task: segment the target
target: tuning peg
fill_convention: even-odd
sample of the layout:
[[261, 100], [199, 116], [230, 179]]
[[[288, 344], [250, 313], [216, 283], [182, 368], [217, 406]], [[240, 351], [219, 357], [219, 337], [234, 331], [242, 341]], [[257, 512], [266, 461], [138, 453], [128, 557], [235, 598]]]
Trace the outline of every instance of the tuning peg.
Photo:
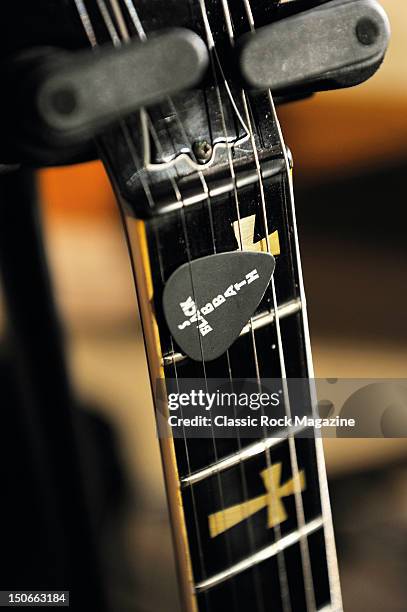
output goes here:
[[359, 84], [374, 74], [383, 60], [389, 42], [390, 28], [388, 19], [383, 9], [376, 0], [334, 0], [307, 11], [302, 12], [259, 29], [254, 33], [244, 36], [239, 42], [240, 53], [239, 57], [241, 74], [248, 85], [258, 89], [269, 89], [278, 96], [312, 92], [328, 89], [342, 88]]
[[81, 147], [110, 124], [142, 107], [160, 102], [169, 96], [194, 86], [202, 77], [208, 63], [208, 50], [202, 39], [190, 30], [180, 28], [170, 30], [141, 42], [130, 43], [119, 48], [101, 47], [96, 51], [68, 52], [48, 49], [41, 53], [30, 54], [18, 59], [8, 71], [12, 78], [3, 106], [7, 107], [6, 115], [10, 142], [16, 153], [18, 159], [27, 157], [31, 160], [49, 158], [55, 161]]

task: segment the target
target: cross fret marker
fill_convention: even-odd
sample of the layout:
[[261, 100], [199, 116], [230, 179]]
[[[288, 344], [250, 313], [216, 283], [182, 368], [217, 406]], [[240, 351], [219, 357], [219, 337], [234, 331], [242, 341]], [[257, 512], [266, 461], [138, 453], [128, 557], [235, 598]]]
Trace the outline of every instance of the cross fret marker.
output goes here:
[[304, 491], [306, 484], [304, 471], [302, 470], [294, 477], [285, 483], [281, 484], [282, 463], [277, 463], [262, 471], [260, 474], [267, 492], [260, 496], [209, 515], [209, 529], [211, 538], [218, 536], [264, 508], [268, 508], [268, 518], [267, 527], [271, 528], [282, 523], [288, 518], [282, 499], [291, 495], [297, 491]]
[[256, 215], [251, 215], [251, 216], [243, 218], [237, 221], [233, 222], [233, 229], [237, 241], [242, 250], [247, 250], [259, 252], [267, 252], [269, 243], [271, 253], [274, 255], [280, 255], [280, 244], [278, 231], [276, 230], [268, 235], [268, 245], [265, 237], [254, 243], [255, 233], [255, 229]]

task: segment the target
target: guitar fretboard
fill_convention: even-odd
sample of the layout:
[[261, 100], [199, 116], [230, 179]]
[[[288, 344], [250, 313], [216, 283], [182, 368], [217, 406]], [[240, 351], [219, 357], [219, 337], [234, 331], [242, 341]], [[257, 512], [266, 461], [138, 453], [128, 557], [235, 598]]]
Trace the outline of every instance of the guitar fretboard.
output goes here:
[[[192, 572], [190, 587], [199, 612], [228, 609], [262, 611], [272, 602], [273, 610], [310, 610], [309, 589], [315, 610], [332, 609], [325, 527], [330, 518], [325, 516], [322, 508], [315, 439], [310, 431], [300, 431], [293, 437], [297, 464], [294, 469], [288, 431], [282, 430], [279, 438], [244, 439], [244, 432], [234, 438], [177, 438], [163, 443], [172, 445], [186, 537], [188, 557]], [[236, 206], [231, 191], [220, 196], [183, 206], [170, 213], [164, 213], [144, 222], [152, 296], [150, 315], [156, 321], [159, 337], [160, 366], [166, 380], [193, 378], [222, 378], [231, 382], [243, 378], [279, 378], [282, 374], [276, 324], [276, 310], [270, 287], [255, 313], [231, 348], [216, 360], [202, 363], [191, 360], [176, 344], [167, 327], [162, 308], [162, 295], [166, 280], [182, 263], [217, 252], [225, 252], [238, 250]], [[288, 178], [277, 156], [267, 162], [277, 168], [263, 182], [267, 206], [267, 221], [276, 259], [275, 283], [277, 295], [277, 309], [287, 377], [307, 380], [308, 372], [298, 265], [293, 244], [295, 227], [287, 201]], [[239, 189], [240, 225], [251, 229], [245, 232], [243, 249], [264, 249], [264, 232], [259, 204], [259, 183], [254, 181]], [[295, 495], [296, 482], [300, 492], [301, 512], [299, 516]], [[135, 223], [129, 221], [130, 240]]]

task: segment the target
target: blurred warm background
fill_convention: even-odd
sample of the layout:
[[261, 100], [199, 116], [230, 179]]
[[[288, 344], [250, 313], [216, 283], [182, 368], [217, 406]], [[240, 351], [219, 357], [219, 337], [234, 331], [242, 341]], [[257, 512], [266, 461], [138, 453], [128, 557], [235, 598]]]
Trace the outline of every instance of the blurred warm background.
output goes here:
[[[405, 279], [407, 270], [405, 177], [407, 170], [407, 5], [401, 0], [382, 0], [391, 20], [393, 35], [386, 63], [371, 81], [355, 89], [328, 93], [279, 109], [287, 141], [294, 154], [299, 227], [317, 377], [405, 377], [407, 364], [407, 291]], [[81, 166], [40, 171], [39, 177], [47, 246], [58, 303], [65, 328], [70, 366], [78, 395], [114, 432], [129, 493], [117, 515], [113, 533], [120, 534], [129, 563], [128, 575], [116, 577], [116, 587], [125, 609], [132, 609], [132, 598], [137, 589], [138, 609], [165, 612], [177, 609], [175, 581], [165, 502], [141, 330], [129, 263], [114, 198], [101, 163], [90, 163]], [[346, 609], [353, 612], [406, 611], [405, 577], [407, 566], [407, 445], [404, 440], [330, 441], [326, 448], [336, 523]]]

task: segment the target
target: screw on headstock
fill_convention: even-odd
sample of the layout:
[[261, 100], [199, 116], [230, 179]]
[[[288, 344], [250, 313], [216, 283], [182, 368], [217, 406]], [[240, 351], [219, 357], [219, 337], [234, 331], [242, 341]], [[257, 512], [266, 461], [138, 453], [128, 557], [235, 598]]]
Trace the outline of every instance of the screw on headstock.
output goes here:
[[213, 148], [211, 144], [207, 140], [203, 139], [204, 140], [199, 140], [194, 143], [193, 147], [193, 151], [196, 158], [199, 163], [204, 163], [210, 160], [212, 156]]

